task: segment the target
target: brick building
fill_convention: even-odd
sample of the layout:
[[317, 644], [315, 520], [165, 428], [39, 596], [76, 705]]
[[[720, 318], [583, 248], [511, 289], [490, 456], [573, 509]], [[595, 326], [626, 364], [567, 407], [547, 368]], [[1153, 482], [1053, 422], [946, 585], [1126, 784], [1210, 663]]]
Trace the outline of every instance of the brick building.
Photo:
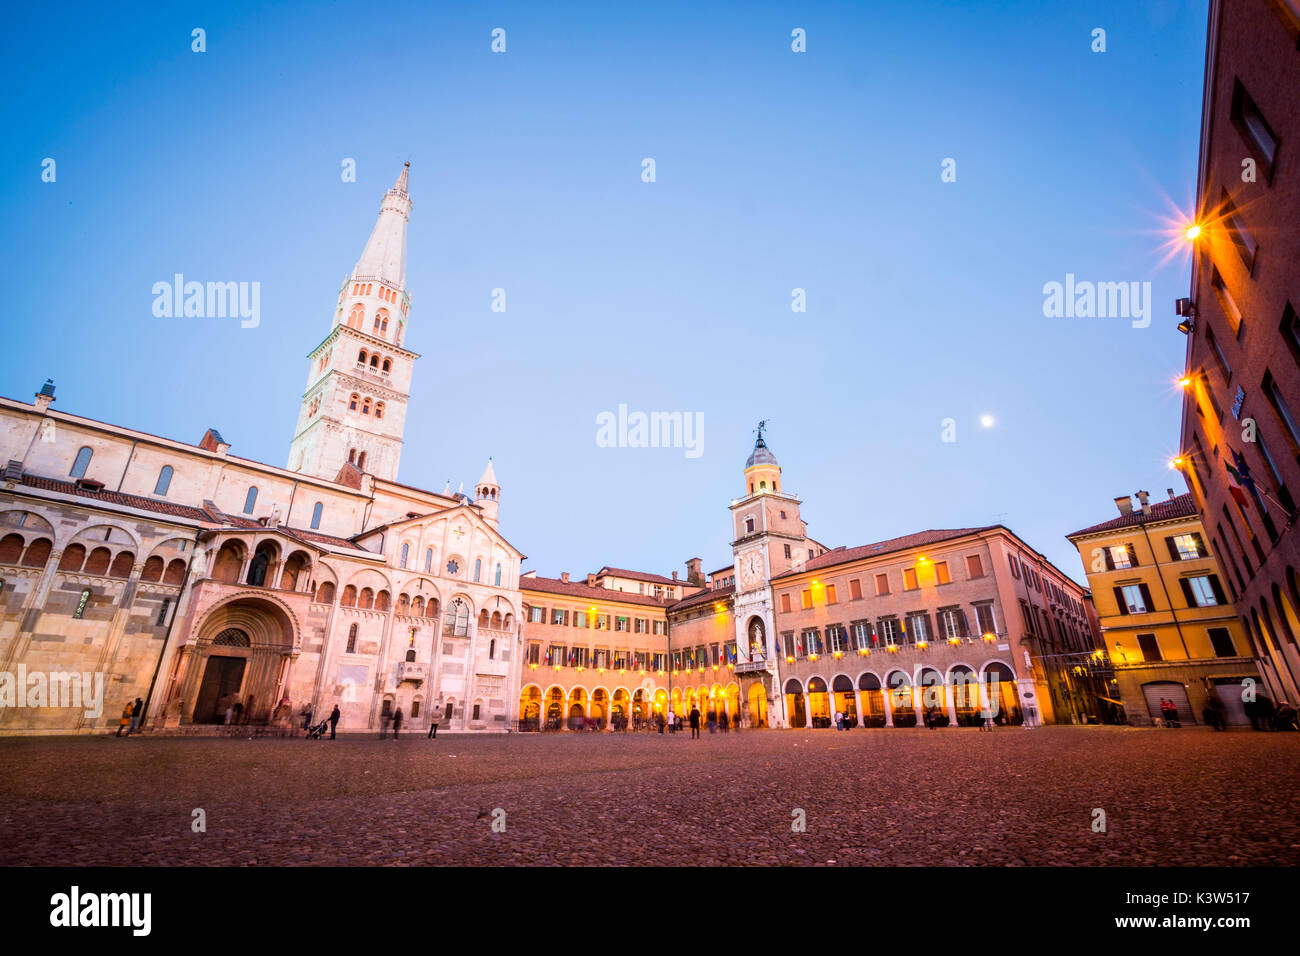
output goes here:
[[1263, 682], [1271, 696], [1295, 701], [1300, 694], [1300, 656], [1297, 652], [1300, 544], [1295, 527], [1296, 492], [1300, 485], [1300, 300], [1300, 170], [1295, 149], [1300, 140], [1300, 5], [1293, 0], [1212, 0], [1210, 11], [1199, 166], [1190, 299], [1181, 329], [1188, 334], [1180, 464], [1199, 508], [1208, 542], [1223, 564], [1223, 580], [1261, 666]]

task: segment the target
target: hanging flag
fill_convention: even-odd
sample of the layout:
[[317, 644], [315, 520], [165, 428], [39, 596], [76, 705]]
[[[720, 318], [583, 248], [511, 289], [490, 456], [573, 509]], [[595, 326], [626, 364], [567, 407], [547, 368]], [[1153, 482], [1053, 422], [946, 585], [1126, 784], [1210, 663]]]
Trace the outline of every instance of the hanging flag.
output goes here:
[[1242, 487], [1249, 478], [1249, 470], [1244, 461], [1240, 460], [1240, 455], [1234, 451], [1234, 461], [1241, 466], [1246, 468], [1245, 475], [1231, 462], [1225, 461], [1225, 467], [1231, 479], [1228, 490], [1236, 502], [1243, 510], [1249, 507], [1248, 497]]

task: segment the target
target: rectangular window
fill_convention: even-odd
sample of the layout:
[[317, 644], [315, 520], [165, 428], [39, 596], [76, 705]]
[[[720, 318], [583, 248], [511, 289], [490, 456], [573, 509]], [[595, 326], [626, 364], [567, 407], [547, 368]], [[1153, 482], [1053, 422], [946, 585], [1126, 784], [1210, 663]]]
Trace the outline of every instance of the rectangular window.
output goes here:
[[852, 579], [850, 582], [850, 600], [860, 600], [862, 597], [861, 579]]
[[164, 598], [161, 605], [156, 621], [156, 626], [165, 626], [167, 613], [170, 605], [170, 598]]
[[606, 648], [595, 648], [592, 653], [592, 666], [598, 669], [603, 669], [609, 666], [610, 651]]
[[1229, 382], [1231, 378], [1231, 368], [1223, 351], [1213, 331], [1213, 327], [1206, 325], [1206, 338], [1211, 347], [1214, 356], [1224, 378], [1225, 384]]
[[1289, 301], [1285, 305], [1282, 318], [1279, 326], [1279, 330], [1294, 359], [1300, 364], [1300, 320], [1295, 309]]
[[544, 623], [545, 608], [538, 606], [531, 606], [529, 610], [529, 623]]
[[1212, 271], [1211, 283], [1222, 310], [1227, 318], [1234, 337], [1240, 339], [1243, 322], [1243, 315], [1216, 266]]
[[1234, 87], [1231, 108], [1231, 120], [1256, 156], [1263, 168], [1266, 181], [1271, 180], [1278, 143], [1278, 139], [1239, 79], [1234, 78]]
[[825, 652], [820, 628], [810, 628], [803, 631], [803, 644], [805, 652], [809, 655], [819, 655]]
[[842, 625], [834, 624], [827, 626], [826, 631], [827, 645], [831, 654], [842, 654], [845, 648], [845, 633]]
[[930, 636], [928, 624], [928, 616], [923, 613], [914, 613], [907, 615], [903, 638], [906, 643], [916, 644], [929, 641]]
[[1207, 630], [1216, 657], [1233, 657], [1237, 656], [1230, 632], [1227, 628], [1215, 627]]
[[1283, 425], [1290, 440], [1296, 451], [1300, 451], [1300, 429], [1276, 381], [1269, 370], [1266, 370], [1262, 383], [1262, 388], [1279, 421]]
[[1017, 561], [1013, 555], [1008, 555], [1008, 562], [1013, 578], [1019, 579], [1020, 575]]
[[572, 617], [573, 626], [584, 629], [589, 627], [588, 612], [580, 610], [575, 610]]
[[551, 625], [566, 625], [566, 612], [560, 608], [554, 608], [552, 611]]
[[887, 646], [892, 645], [896, 645], [900, 634], [899, 623], [896, 618], [891, 617], [887, 618], [881, 618], [878, 622], [878, 629], [879, 639], [881, 643]]
[[918, 588], [917, 574], [915, 568], [908, 568], [903, 570], [904, 584], [904, 590], [914, 590]]
[[941, 635], [944, 639], [959, 638], [964, 638], [968, 636], [968, 628], [965, 614], [960, 608], [952, 608], [939, 611], [939, 616]]
[[868, 650], [877, 645], [877, 641], [874, 629], [871, 623], [867, 621], [859, 621], [853, 623], [853, 637], [857, 647]]
[[1141, 652], [1145, 661], [1152, 661], [1157, 662], [1163, 660], [1155, 634], [1138, 634], [1137, 638]]
[[1134, 566], [1132, 547], [1131, 545], [1124, 545], [1122, 546], [1113, 546], [1109, 548], [1110, 562], [1114, 569], [1127, 569]]
[[666, 634], [666, 621], [658, 620], [653, 621], [653, 633], [656, 635], [662, 635]]
[[826, 601], [828, 605], [838, 604], [836, 587], [833, 583], [826, 586]]
[[812, 603], [811, 590], [803, 590], [801, 593], [801, 607], [804, 609], [808, 609], [812, 607]]
[[1221, 591], [1216, 577], [1212, 575], [1203, 575], [1193, 577], [1181, 578], [1180, 583], [1189, 607], [1211, 607], [1224, 603], [1221, 598]]
[[1137, 584], [1128, 585], [1115, 589], [1120, 603], [1121, 613], [1135, 614], [1148, 612], [1149, 606], [1145, 595], [1146, 590], [1145, 585]]
[[480, 720], [480, 713], [481, 705], [478, 703], [474, 703], [472, 711], [472, 720], [476, 721]]
[[940, 561], [935, 563], [936, 580], [939, 585], [950, 583], [951, 578], [947, 561]]
[[541, 663], [541, 642], [531, 641], [528, 646], [526, 662], [531, 665], [536, 665]]
[[1222, 223], [1241, 256], [1248, 273], [1252, 274], [1257, 252], [1257, 243], [1225, 189], [1222, 193], [1221, 207]]
[[992, 634], [996, 635], [997, 629], [992, 603], [983, 603], [975, 606], [977, 618], [977, 624], [981, 634]]
[[889, 595], [890, 591], [888, 575], [885, 572], [875, 575], [876, 591], [877, 596]]
[[1169, 539], [1172, 543], [1171, 556], [1176, 560], [1191, 560], [1206, 557], [1207, 551], [1203, 539], [1199, 533], [1188, 533], [1173, 536]]
[[791, 559], [792, 555], [791, 546], [788, 544], [784, 544], [784, 557], [787, 559]]
[[616, 632], [627, 632], [629, 629], [629, 619], [625, 616], [616, 616], [614, 620]]
[[1036, 631], [1033, 617], [1030, 613], [1030, 608], [1026, 601], [1020, 600], [1020, 606], [1022, 613], [1023, 625], [1028, 634], [1036, 636]]
[[793, 632], [784, 632], [782, 635], [782, 642], [787, 660], [790, 661], [794, 659], [796, 647], [795, 646], [795, 637]]
[[781, 609], [783, 613], [790, 613], [791, 609], [791, 597], [789, 592], [781, 594]]
[[984, 576], [982, 564], [982, 560], [980, 555], [970, 555], [966, 557], [966, 564], [968, 577], [972, 579], [981, 578]]
[[549, 648], [548, 657], [546, 663], [551, 666], [564, 666], [567, 662], [565, 651], [565, 645], [552, 643]]

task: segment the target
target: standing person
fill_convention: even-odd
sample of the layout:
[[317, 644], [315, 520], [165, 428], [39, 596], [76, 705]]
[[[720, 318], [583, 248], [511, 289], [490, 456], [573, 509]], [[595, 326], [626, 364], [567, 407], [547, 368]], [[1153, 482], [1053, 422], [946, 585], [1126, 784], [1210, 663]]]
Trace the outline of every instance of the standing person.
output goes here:
[[391, 713], [386, 712], [381, 714], [381, 726], [380, 739], [387, 739], [388, 727], [392, 717]]
[[228, 725], [232, 724], [234, 715], [233, 703], [229, 700], [227, 700], [224, 715], [224, 724]]
[[698, 707], [693, 705], [689, 715], [689, 719], [691, 730], [691, 739], [698, 739], [700, 736], [700, 724], [701, 716]]
[[333, 740], [336, 736], [336, 728], [341, 716], [339, 708], [336, 703], [329, 717], [330, 729], [330, 739]]
[[123, 734], [123, 730], [129, 727], [132, 721], [132, 717], [134, 706], [133, 702], [128, 701], [123, 710], [116, 735], [120, 738]]
[[665, 718], [663, 714], [657, 714], [657, 722], [658, 732], [660, 735], [664, 734], [665, 728]]
[[130, 724], [127, 734], [129, 737], [141, 725], [143, 714], [143, 702], [141, 698], [137, 697], [134, 702]]
[[837, 709], [834, 713], [834, 721], [837, 731], [844, 731], [844, 716], [842, 712]]
[[302, 729], [305, 731], [310, 728], [312, 722], [313, 712], [312, 704], [309, 700], [304, 705], [301, 711], [301, 715], [303, 719]]
[[393, 739], [398, 739], [400, 727], [403, 719], [403, 713], [399, 705], [393, 716]]
[[719, 715], [719, 724], [721, 732], [725, 734], [729, 732], [730, 719], [726, 711], [724, 709]]
[[438, 727], [437, 710], [435, 709], [432, 713], [433, 715], [431, 719], [430, 727], [426, 739], [436, 739], [436, 732]]

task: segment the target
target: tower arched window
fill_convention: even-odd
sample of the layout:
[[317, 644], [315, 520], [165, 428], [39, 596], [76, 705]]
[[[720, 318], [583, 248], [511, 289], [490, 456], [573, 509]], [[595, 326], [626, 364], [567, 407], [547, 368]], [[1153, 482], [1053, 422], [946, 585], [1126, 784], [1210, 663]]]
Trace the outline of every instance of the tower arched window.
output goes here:
[[746, 519], [746, 532], [750, 533], [754, 531], [754, 520], [752, 517]]
[[358, 455], [357, 466], [359, 469], [364, 470], [366, 462], [367, 452], [363, 451]]
[[368, 353], [365, 349], [361, 349], [357, 358], [358, 363], [365, 363], [368, 359]]
[[391, 371], [391, 359], [383, 359], [382, 370], [385, 374]]
[[479, 583], [481, 575], [482, 560], [476, 558], [474, 570], [474, 581]]
[[500, 587], [502, 575], [502, 564], [498, 562], [496, 566], [495, 573], [495, 585]]
[[354, 623], [349, 628], [346, 652], [351, 654], [355, 652], [358, 633], [358, 624]]
[[385, 407], [385, 402], [376, 402], [374, 414], [376, 419], [383, 419]]
[[89, 446], [84, 446], [79, 449], [70, 473], [71, 477], [76, 478], [84, 478], [93, 454], [92, 450]]
[[495, 651], [496, 639], [491, 639], [489, 646], [489, 660], [495, 660]]
[[256, 486], [250, 486], [246, 495], [243, 511], [246, 514], [252, 514], [256, 504], [258, 494], [258, 490]]
[[352, 393], [349, 399], [349, 403], [348, 407], [350, 411], [357, 411], [360, 401], [360, 396], [356, 393]]
[[426, 550], [424, 569], [427, 572], [431, 572], [432, 561], [433, 557], [433, 552], [431, 548]]
[[358, 303], [351, 308], [347, 322], [348, 327], [356, 329], [361, 329], [364, 318], [364, 304]]
[[407, 567], [409, 552], [409, 544], [405, 543], [401, 546], [400, 563], [400, 567], [404, 569]]
[[361, 411], [363, 415], [370, 415], [371, 411], [371, 399], [368, 397], [363, 400]]
[[372, 368], [378, 368], [380, 360], [378, 354], [373, 354], [370, 359], [369, 363]]
[[161, 468], [154, 490], [154, 495], [164, 496], [167, 494], [174, 472], [171, 465], [166, 465]]
[[466, 636], [468, 631], [470, 611], [467, 603], [462, 598], [456, 598], [449, 604], [444, 620], [444, 633], [453, 636]]
[[323, 513], [323, 502], [316, 502], [313, 507], [312, 516], [310, 524], [310, 529], [319, 529]]

